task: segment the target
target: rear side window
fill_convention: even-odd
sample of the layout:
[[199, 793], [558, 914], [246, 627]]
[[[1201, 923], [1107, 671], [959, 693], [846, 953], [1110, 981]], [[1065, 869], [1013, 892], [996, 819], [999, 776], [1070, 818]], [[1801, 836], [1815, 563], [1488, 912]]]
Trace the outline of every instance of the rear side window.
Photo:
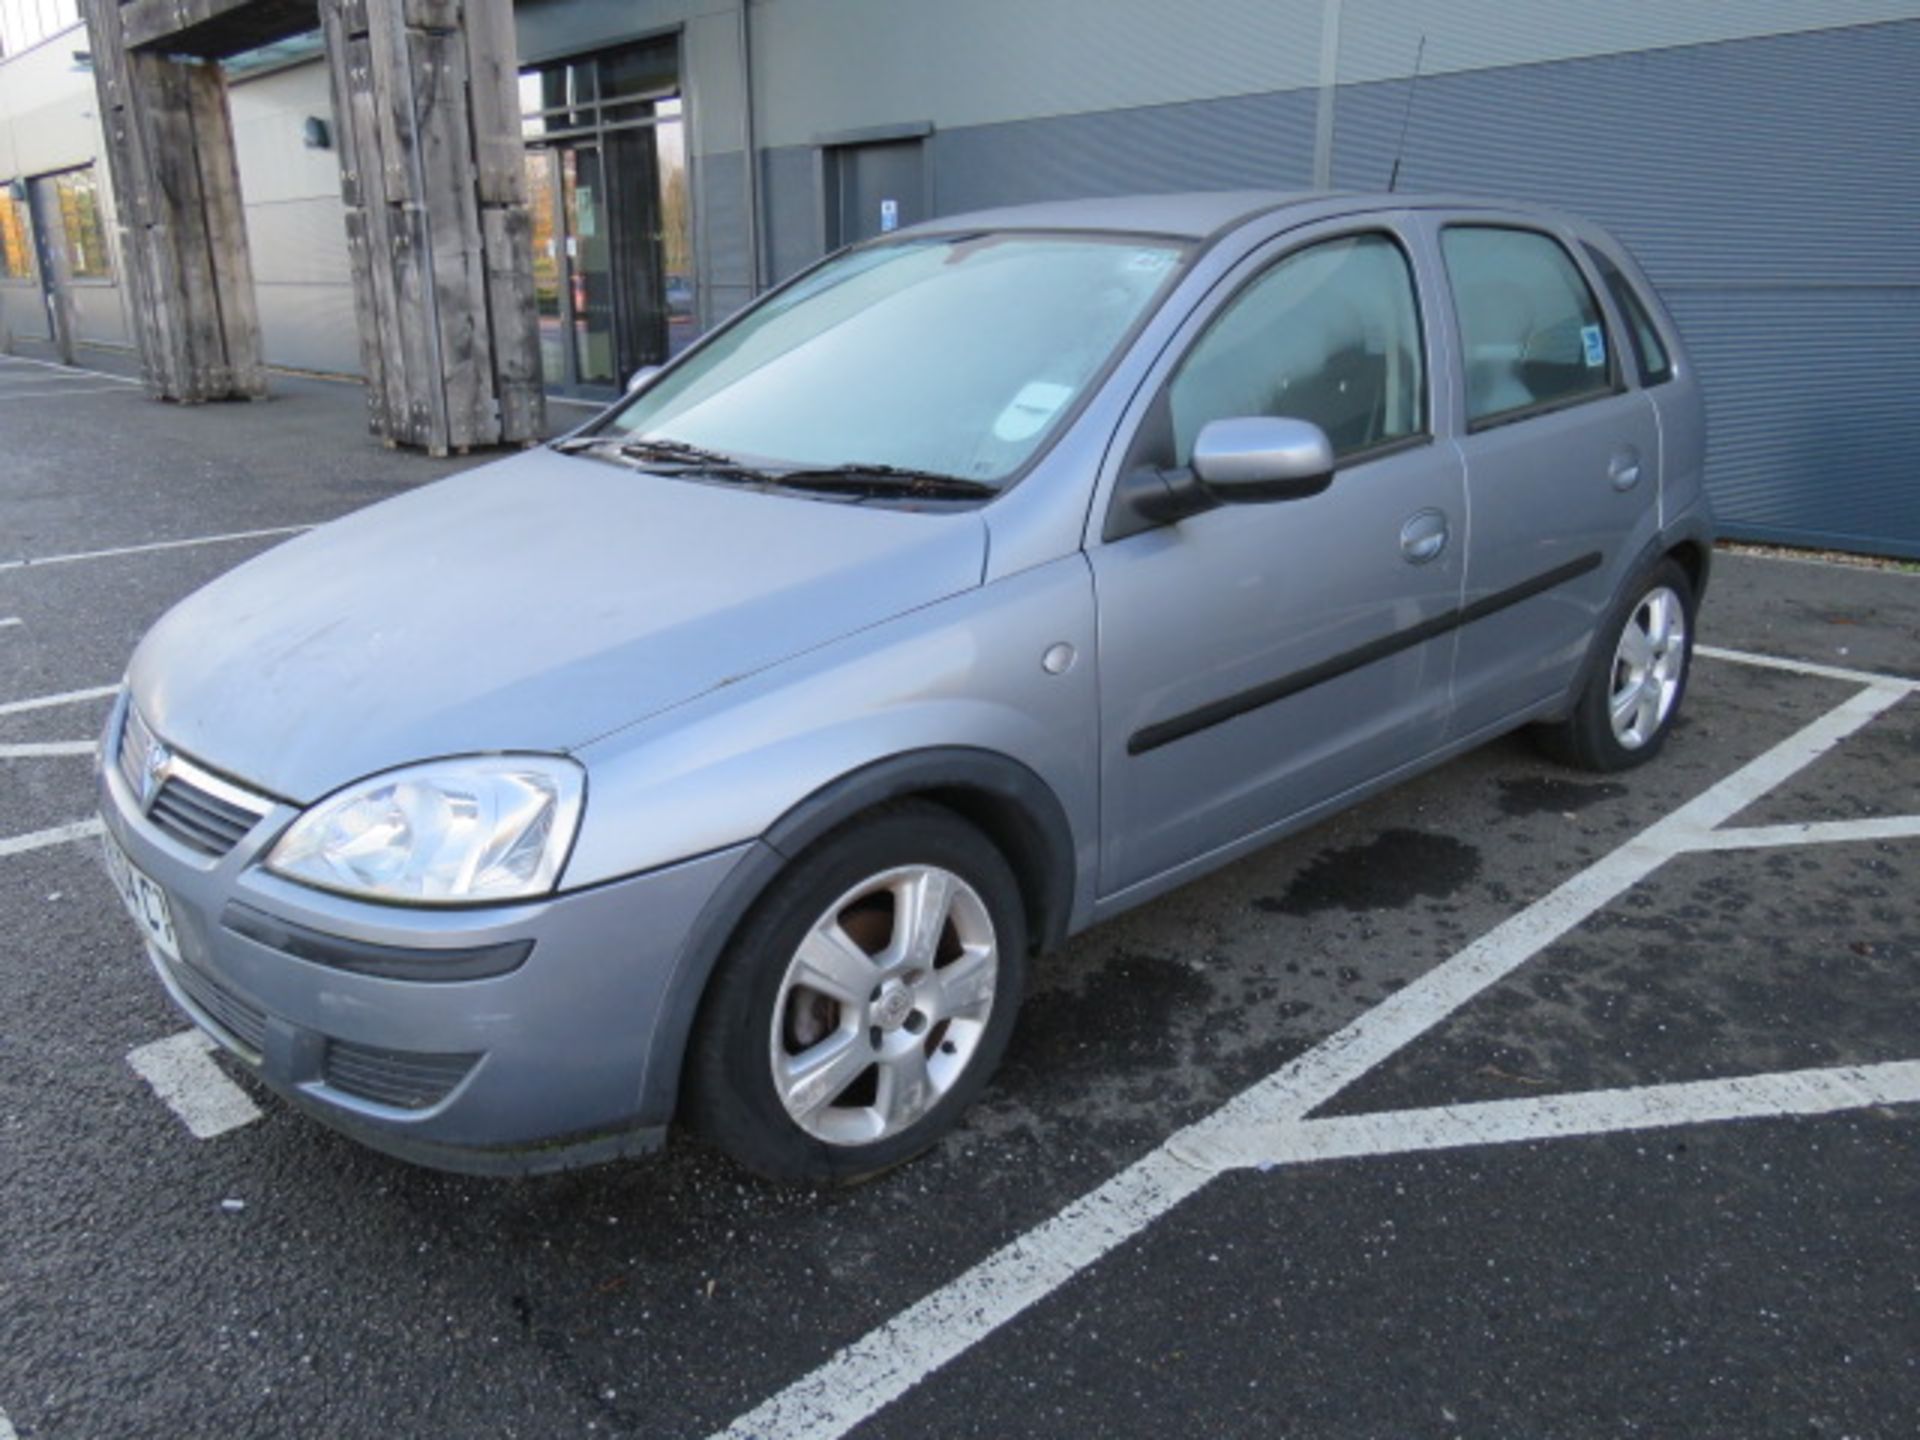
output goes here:
[[1469, 427], [1479, 428], [1612, 393], [1616, 383], [1608, 339], [1597, 302], [1571, 257], [1556, 240], [1540, 232], [1485, 226], [1450, 226], [1443, 232], [1442, 243], [1463, 343]]
[[1669, 354], [1638, 291], [1614, 263], [1603, 253], [1589, 244], [1587, 251], [1621, 314], [1625, 317], [1642, 381], [1647, 387], [1671, 380], [1673, 372]]
[[1187, 465], [1199, 429], [1216, 419], [1256, 415], [1312, 420], [1326, 432], [1338, 457], [1347, 457], [1419, 435], [1425, 431], [1425, 385], [1417, 304], [1408, 262], [1396, 243], [1383, 235], [1365, 234], [1319, 243], [1280, 260], [1230, 301], [1185, 357], [1167, 392], [1175, 465]]

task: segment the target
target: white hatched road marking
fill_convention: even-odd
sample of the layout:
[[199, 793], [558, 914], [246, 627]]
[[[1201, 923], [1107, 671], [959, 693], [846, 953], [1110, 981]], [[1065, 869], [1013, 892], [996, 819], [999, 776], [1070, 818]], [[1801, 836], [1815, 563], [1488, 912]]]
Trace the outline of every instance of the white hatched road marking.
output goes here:
[[30, 568], [209, 545], [299, 534], [315, 528], [311, 523], [146, 543], [135, 545], [33, 558], [0, 561], [0, 571]]
[[91, 740], [72, 741], [0, 743], [0, 760], [91, 755], [95, 753], [97, 743]]
[[120, 687], [116, 684], [94, 687], [0, 703], [0, 716], [85, 702], [114, 695]]
[[[726, 1427], [725, 1440], [836, 1440], [1178, 1205], [1219, 1172], [1200, 1156], [1246, 1156], [1249, 1134], [1300, 1145], [1300, 1134], [1358, 1136], [1360, 1128], [1318, 1130], [1347, 1121], [1307, 1122], [1306, 1115], [1443, 1020], [1677, 854], [1687, 853], [1711, 831], [1903, 699], [1915, 686], [1862, 673], [1867, 687], [1703, 792], [1330, 1037], [1165, 1142], [1108, 1181], [843, 1349]], [[1769, 1100], [1787, 1113], [1808, 1113], [1809, 1096], [1880, 1094], [1848, 1070], [1846, 1079], [1758, 1078], [1733, 1089], [1593, 1096], [1582, 1112], [1574, 1097], [1522, 1102], [1533, 1110], [1442, 1107], [1466, 1118], [1447, 1128], [1430, 1115], [1418, 1125], [1402, 1116], [1401, 1136], [1477, 1134], [1536, 1127], [1617, 1119], [1638, 1124], [1661, 1105], [1683, 1114], [1690, 1103], [1707, 1118], [1735, 1105], [1738, 1115], [1758, 1115]], [[1882, 1079], [1885, 1093], [1905, 1096], [1913, 1075], [1902, 1069]], [[1269, 1159], [1290, 1153], [1280, 1143]]]
[[0, 839], [0, 857], [16, 855], [103, 834], [103, 826], [96, 817], [34, 832]]
[[139, 1047], [127, 1054], [127, 1062], [199, 1140], [213, 1138], [261, 1119], [261, 1113], [247, 1094], [221, 1071], [210, 1056], [217, 1043], [196, 1028]]

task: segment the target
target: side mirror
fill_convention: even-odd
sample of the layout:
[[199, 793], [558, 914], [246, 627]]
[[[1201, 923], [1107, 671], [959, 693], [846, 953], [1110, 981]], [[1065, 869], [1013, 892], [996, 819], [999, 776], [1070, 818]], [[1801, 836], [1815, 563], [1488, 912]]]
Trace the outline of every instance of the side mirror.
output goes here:
[[1215, 420], [1205, 425], [1196, 437], [1190, 462], [1195, 477], [1209, 496], [1220, 503], [1257, 503], [1303, 498], [1323, 492], [1331, 482], [1336, 462], [1330, 440], [1317, 424], [1296, 418], [1242, 417]]
[[657, 365], [647, 365], [635, 370], [630, 376], [626, 385], [626, 393], [631, 394], [642, 388], [661, 372], [662, 367]]

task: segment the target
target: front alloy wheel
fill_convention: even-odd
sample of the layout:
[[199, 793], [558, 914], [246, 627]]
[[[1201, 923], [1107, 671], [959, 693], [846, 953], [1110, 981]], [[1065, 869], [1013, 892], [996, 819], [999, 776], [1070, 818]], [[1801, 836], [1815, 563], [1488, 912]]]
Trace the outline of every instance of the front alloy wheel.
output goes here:
[[979, 894], [961, 876], [939, 866], [919, 865], [890, 869], [865, 880], [834, 901], [814, 923], [787, 965], [769, 1028], [772, 1081], [786, 1112], [805, 1133], [834, 1146], [868, 1144], [902, 1133], [920, 1120], [950, 1091], [976, 1057], [992, 1011], [1000, 959], [993, 922]]
[[1028, 922], [1018, 882], [1003, 855], [981, 830], [944, 806], [915, 800], [893, 803], [859, 818], [817, 842], [773, 881], [733, 938], [706, 990], [687, 1062], [687, 1117], [695, 1128], [748, 1168], [772, 1179], [818, 1182], [866, 1178], [914, 1156], [951, 1127], [985, 1085], [1005, 1048], [1025, 984]]

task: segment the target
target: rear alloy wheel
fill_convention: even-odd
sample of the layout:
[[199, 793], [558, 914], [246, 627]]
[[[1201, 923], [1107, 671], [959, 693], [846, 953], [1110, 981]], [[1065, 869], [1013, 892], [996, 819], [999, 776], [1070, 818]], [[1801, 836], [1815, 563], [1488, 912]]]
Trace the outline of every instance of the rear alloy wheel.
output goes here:
[[1585, 684], [1570, 716], [1536, 731], [1543, 748], [1556, 759], [1588, 770], [1619, 771], [1651, 760], [1665, 742], [1684, 696], [1690, 668], [1695, 600], [1686, 572], [1672, 559], [1663, 559], [1639, 577], [1608, 617], [1595, 644], [1606, 646], [1595, 655]]
[[774, 882], [728, 950], [704, 1003], [689, 1072], [691, 1117], [696, 1127], [749, 1168], [774, 1179], [819, 1181], [859, 1179], [911, 1158], [949, 1128], [982, 1088], [1004, 1049], [1025, 980], [1026, 927], [1017, 883], [1001, 854], [976, 828], [940, 806], [915, 802], [890, 807], [829, 836]]

